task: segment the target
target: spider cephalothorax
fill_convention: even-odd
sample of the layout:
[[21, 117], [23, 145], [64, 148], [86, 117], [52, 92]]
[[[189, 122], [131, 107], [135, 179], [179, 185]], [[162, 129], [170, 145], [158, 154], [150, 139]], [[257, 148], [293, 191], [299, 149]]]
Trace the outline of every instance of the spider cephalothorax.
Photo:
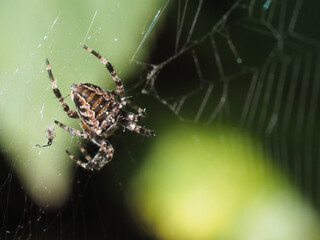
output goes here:
[[[116, 85], [115, 89], [109, 92], [95, 85], [87, 83], [76, 83], [71, 85], [71, 98], [75, 105], [76, 111], [71, 110], [62, 97], [54, 79], [48, 59], [46, 59], [47, 69], [51, 82], [52, 89], [67, 115], [72, 118], [80, 118], [83, 132], [65, 125], [57, 121], [55, 123], [70, 133], [82, 138], [90, 140], [100, 147], [98, 152], [93, 159], [87, 152], [79, 141], [80, 150], [84, 154], [86, 161], [76, 159], [70, 152], [66, 151], [70, 158], [74, 160], [81, 166], [86, 169], [93, 170], [99, 170], [106, 164], [112, 160], [114, 150], [112, 146], [107, 140], [120, 125], [132, 131], [148, 136], [155, 136], [154, 132], [138, 125], [137, 122], [143, 118], [145, 114], [145, 110], [132, 103], [124, 94], [124, 88], [121, 81], [115, 72], [111, 64], [103, 57], [93, 50], [82, 44], [83, 48], [97, 57], [106, 67], [110, 73]], [[123, 109], [126, 106], [131, 107], [136, 113], [129, 112]]]

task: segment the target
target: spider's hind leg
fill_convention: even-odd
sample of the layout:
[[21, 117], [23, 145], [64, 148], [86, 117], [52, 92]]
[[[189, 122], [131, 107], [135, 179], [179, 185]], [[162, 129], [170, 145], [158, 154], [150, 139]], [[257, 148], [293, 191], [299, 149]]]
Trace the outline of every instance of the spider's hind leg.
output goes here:
[[78, 159], [72, 154], [67, 150], [66, 151], [67, 155], [68, 153], [69, 158], [73, 160], [79, 165], [84, 168], [88, 170], [92, 169], [92, 167], [87, 163], [89, 162], [83, 162], [82, 160]]
[[92, 158], [89, 154], [84, 147], [81, 142], [78, 142], [78, 145], [80, 150], [84, 156], [88, 163], [89, 162], [93, 159]]
[[99, 170], [105, 165], [112, 160], [113, 156], [114, 150], [110, 143], [106, 140], [104, 139], [100, 139], [99, 144], [100, 148], [98, 152], [93, 159], [92, 157], [91, 157], [81, 143], [79, 141], [79, 147], [84, 156], [87, 161], [85, 162], [79, 159], [78, 159], [68, 151], [66, 150], [67, 153], [70, 159], [74, 160], [77, 164], [84, 168], [88, 170]]

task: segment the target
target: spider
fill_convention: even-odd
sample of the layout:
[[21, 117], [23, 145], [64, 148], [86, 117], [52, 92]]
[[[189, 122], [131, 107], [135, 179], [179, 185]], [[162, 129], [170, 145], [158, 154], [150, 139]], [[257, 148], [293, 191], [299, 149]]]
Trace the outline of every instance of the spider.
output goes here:
[[[54, 122], [66, 131], [81, 138], [90, 140], [95, 144], [99, 146], [99, 150], [93, 158], [89, 155], [83, 145], [79, 142], [79, 147], [86, 160], [86, 161], [78, 159], [68, 151], [66, 151], [70, 159], [74, 160], [80, 166], [88, 170], [99, 170], [112, 160], [114, 152], [112, 145], [108, 142], [107, 138], [111, 136], [120, 125], [132, 131], [147, 136], [155, 136], [154, 132], [137, 124], [145, 115], [145, 110], [132, 103], [125, 95], [123, 85], [116, 73], [110, 62], [93, 50], [86, 46], [81, 44], [84, 49], [98, 58], [105, 66], [117, 87], [112, 91], [107, 91], [102, 88], [92, 84], [86, 83], [75, 83], [71, 85], [71, 98], [75, 106], [76, 111], [71, 110], [64, 100], [57, 86], [53, 76], [50, 64], [48, 59], [46, 59], [46, 69], [48, 73], [53, 91], [55, 95], [58, 99], [63, 109], [70, 118], [80, 118], [82, 131], [69, 127], [56, 120]], [[131, 107], [136, 113], [131, 112], [124, 110], [125, 106]]]

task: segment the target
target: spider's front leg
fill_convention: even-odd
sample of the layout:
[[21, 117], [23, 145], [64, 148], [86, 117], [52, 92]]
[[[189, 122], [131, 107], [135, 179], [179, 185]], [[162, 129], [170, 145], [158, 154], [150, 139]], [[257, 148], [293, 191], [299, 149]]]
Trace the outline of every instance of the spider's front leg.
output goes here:
[[151, 130], [150, 130], [138, 125], [136, 122], [125, 119], [124, 119], [119, 122], [123, 125], [123, 126], [131, 131], [138, 132], [136, 133], [142, 134], [148, 136], [155, 136], [155, 133]]
[[51, 82], [51, 86], [55, 95], [58, 99], [60, 103], [63, 108], [63, 109], [67, 114], [69, 117], [73, 118], [77, 118], [79, 117], [76, 111], [71, 110], [64, 100], [64, 99], [61, 94], [56, 84], [56, 82], [53, 76], [50, 64], [48, 59], [46, 59], [46, 69], [48, 73]]
[[87, 152], [80, 142], [78, 143], [81, 151], [84, 155], [87, 162], [83, 162], [82, 160], [78, 159], [68, 151], [66, 151], [69, 156], [72, 160], [76, 161], [77, 164], [84, 168], [88, 170], [99, 170], [105, 165], [112, 160], [114, 152], [114, 150], [112, 146], [107, 140], [103, 139], [98, 139], [100, 140], [95, 140], [95, 142], [99, 143], [100, 148], [98, 152], [92, 160], [92, 158]]
[[114, 90], [113, 91], [114, 94], [119, 95], [122, 97], [124, 97], [124, 88], [122, 83], [120, 79], [117, 75], [113, 67], [109, 61], [92, 49], [82, 44], [81, 45], [82, 47], [90, 53], [97, 57], [106, 67], [112, 77], [112, 78], [116, 85], [116, 89]]
[[[124, 100], [126, 101], [126, 105], [130, 107], [138, 113], [137, 116], [137, 121], [139, 121], [145, 117], [145, 109], [143, 109], [138, 106], [129, 99]], [[133, 120], [133, 121], [137, 122], [134, 120]]]
[[131, 112], [124, 112], [121, 117], [123, 120], [127, 120], [131, 121], [136, 122], [140, 121], [144, 116], [138, 115], [140, 114], [135, 114]]

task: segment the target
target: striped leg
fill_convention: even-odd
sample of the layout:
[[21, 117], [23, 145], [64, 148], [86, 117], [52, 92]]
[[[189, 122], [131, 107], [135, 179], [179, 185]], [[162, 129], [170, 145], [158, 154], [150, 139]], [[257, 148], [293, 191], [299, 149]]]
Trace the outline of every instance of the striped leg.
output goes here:
[[89, 155], [83, 146], [79, 142], [79, 146], [81, 151], [84, 155], [87, 161], [83, 162], [82, 160], [78, 159], [68, 151], [66, 151], [69, 156], [72, 160], [76, 161], [77, 164], [84, 168], [88, 170], [99, 170], [106, 164], [112, 160], [113, 156], [114, 150], [110, 143], [107, 141], [103, 139], [102, 138], [99, 142], [100, 144], [100, 148], [98, 152], [93, 159]]
[[93, 159], [92, 158], [88, 153], [84, 147], [81, 142], [78, 142], [78, 147], [79, 145], [80, 150], [84, 156], [87, 161], [89, 162]]
[[119, 95], [122, 97], [124, 97], [124, 88], [122, 83], [120, 79], [117, 75], [113, 67], [109, 61], [108, 61], [103, 57], [95, 51], [84, 45], [80, 45], [89, 52], [96, 56], [96, 57], [100, 59], [100, 60], [106, 67], [110, 73], [116, 85], [116, 89], [113, 92], [114, 94]]
[[140, 121], [144, 115], [136, 114], [135, 114], [131, 112], [124, 112], [123, 115], [122, 115], [125, 120], [136, 122]]
[[[112, 160], [114, 152], [114, 150], [112, 146], [107, 140], [104, 139], [100, 141], [100, 148], [98, 152], [92, 161], [94, 169], [99, 170]], [[100, 157], [103, 156], [103, 158]]]
[[131, 102], [131, 100], [127, 99], [126, 100], [126, 105], [129, 106], [138, 113], [139, 119], [139, 120], [145, 117], [145, 109], [143, 109], [136, 105], [135, 103]]
[[72, 134], [82, 138], [86, 139], [88, 138], [87, 134], [84, 133], [76, 129], [69, 127], [68, 127], [65, 125], [61, 123], [56, 120], [54, 121], [55, 123], [56, 124], [62, 128], [66, 131]]
[[51, 83], [52, 88], [54, 93], [59, 100], [60, 103], [63, 108], [63, 109], [67, 114], [69, 117], [74, 118], [78, 118], [78, 113], [70, 109], [68, 105], [65, 103], [64, 99], [61, 94], [57, 86], [54, 78], [52, 72], [50, 64], [48, 59], [46, 59], [46, 69], [48, 72]]
[[150, 130], [140, 126], [135, 123], [135, 122], [127, 120], [121, 120], [120, 123], [125, 127], [131, 131], [138, 132], [136, 133], [142, 134], [148, 136], [155, 136], [155, 134], [154, 132]]

